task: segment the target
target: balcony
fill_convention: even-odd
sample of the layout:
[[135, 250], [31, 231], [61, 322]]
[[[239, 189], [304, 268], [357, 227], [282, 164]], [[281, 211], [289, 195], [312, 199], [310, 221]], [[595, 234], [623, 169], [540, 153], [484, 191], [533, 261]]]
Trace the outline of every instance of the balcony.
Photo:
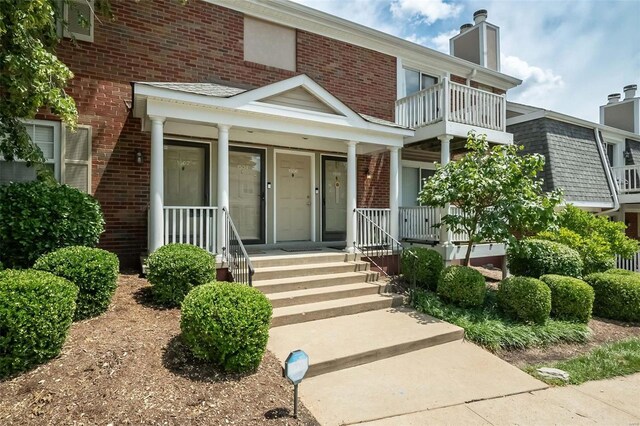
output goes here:
[[445, 78], [440, 83], [410, 95], [396, 101], [395, 115], [397, 124], [415, 129], [417, 134], [411, 142], [428, 139], [446, 134], [464, 138], [470, 130], [486, 134], [489, 140], [498, 143], [512, 143], [512, 136], [506, 132], [506, 97], [453, 82]]
[[640, 165], [628, 165], [630, 166], [616, 167], [612, 167], [611, 169], [618, 188], [619, 198], [621, 203], [636, 203], [640, 202]]

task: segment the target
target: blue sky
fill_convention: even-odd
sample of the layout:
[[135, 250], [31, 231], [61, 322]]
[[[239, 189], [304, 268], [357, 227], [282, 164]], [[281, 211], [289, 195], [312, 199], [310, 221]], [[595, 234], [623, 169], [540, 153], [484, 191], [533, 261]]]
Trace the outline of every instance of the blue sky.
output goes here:
[[510, 100], [545, 108], [597, 122], [599, 106], [605, 102], [608, 94], [618, 92], [627, 84], [640, 84], [640, 0], [409, 0], [293, 0], [303, 4], [414, 42], [448, 53], [448, 39], [458, 32], [460, 25], [472, 21], [473, 11], [487, 8], [490, 22], [501, 27], [501, 71], [524, 80], [523, 84], [508, 94]]

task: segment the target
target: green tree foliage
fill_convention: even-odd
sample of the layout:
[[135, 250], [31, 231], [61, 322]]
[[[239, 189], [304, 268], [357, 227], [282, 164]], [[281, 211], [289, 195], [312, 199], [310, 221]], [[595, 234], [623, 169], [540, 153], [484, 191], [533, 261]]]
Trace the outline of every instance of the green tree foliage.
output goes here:
[[[21, 120], [34, 118], [39, 109], [46, 108], [61, 118], [69, 127], [74, 128], [77, 120], [77, 112], [74, 100], [63, 90], [73, 75], [69, 68], [56, 57], [55, 48], [58, 42], [57, 21], [60, 17], [59, 8], [55, 0], [5, 0], [0, 3], [0, 94], [2, 98], [0, 105], [0, 153], [7, 160], [19, 158], [28, 162], [41, 165], [43, 161], [42, 151], [32, 143]], [[40, 166], [39, 171], [46, 170]]]
[[555, 208], [561, 201], [561, 192], [545, 193], [542, 189], [543, 180], [536, 177], [543, 168], [545, 159], [540, 155], [520, 155], [521, 147], [514, 145], [498, 145], [490, 147], [485, 136], [477, 136], [470, 131], [466, 146], [468, 152], [459, 159], [444, 166], [438, 166], [433, 177], [428, 180], [420, 194], [420, 201], [424, 204], [437, 207], [454, 206], [460, 208], [461, 214], [449, 214], [442, 217], [442, 222], [455, 232], [466, 232], [469, 236], [465, 265], [468, 265], [473, 244], [486, 240], [498, 242], [515, 241], [517, 237], [533, 235], [552, 226], [556, 219]]

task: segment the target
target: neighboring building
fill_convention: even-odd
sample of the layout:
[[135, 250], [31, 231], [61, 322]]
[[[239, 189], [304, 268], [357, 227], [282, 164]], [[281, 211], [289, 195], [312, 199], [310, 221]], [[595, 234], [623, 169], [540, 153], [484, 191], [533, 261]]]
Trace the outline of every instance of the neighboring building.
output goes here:
[[626, 223], [628, 237], [640, 239], [640, 222], [638, 216], [640, 211], [640, 97], [636, 97], [636, 84], [624, 87], [625, 97], [621, 102], [619, 94], [610, 95], [607, 104], [600, 107], [600, 124], [544, 109], [508, 102], [507, 109], [507, 130], [514, 134], [514, 142], [525, 147], [524, 153], [536, 152], [544, 155], [546, 160], [543, 174], [545, 190], [562, 189], [567, 202], [600, 214], [605, 214]]
[[[273, 245], [301, 242], [352, 247], [368, 244], [363, 229], [375, 222], [396, 238], [444, 243], [465, 237], [433, 231], [439, 212], [415, 206], [418, 188], [437, 160], [444, 163], [464, 150], [464, 141], [470, 129], [487, 135], [491, 143], [510, 144], [513, 136], [506, 130], [506, 92], [522, 82], [499, 72], [499, 30], [486, 22], [486, 10], [475, 13], [475, 25], [465, 26], [454, 40], [456, 58], [286, 0], [191, 0], [185, 6], [169, 0], [147, 2], [111, 2], [115, 20], [91, 19], [88, 27], [74, 24], [77, 8], [65, 9], [73, 39], [64, 39], [56, 52], [75, 74], [68, 91], [78, 105], [80, 132], [70, 134], [56, 117], [43, 114], [28, 126], [59, 180], [93, 194], [102, 205], [107, 227], [99, 245], [118, 254], [123, 265], [135, 265], [139, 255], [171, 241], [191, 242], [219, 254], [228, 245], [227, 210], [245, 244]], [[0, 164], [0, 182], [30, 179], [30, 171], [20, 163]], [[72, 0], [88, 16], [86, 1]], [[457, 255], [451, 247], [445, 253], [450, 260]]]

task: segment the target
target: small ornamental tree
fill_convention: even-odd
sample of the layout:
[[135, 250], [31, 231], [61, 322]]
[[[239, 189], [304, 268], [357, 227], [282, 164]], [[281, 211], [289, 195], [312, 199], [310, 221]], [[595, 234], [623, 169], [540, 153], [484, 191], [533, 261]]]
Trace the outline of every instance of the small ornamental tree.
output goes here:
[[488, 240], [498, 242], [515, 242], [516, 238], [535, 234], [550, 227], [554, 224], [556, 216], [554, 209], [561, 201], [561, 191], [546, 193], [542, 190], [542, 179], [537, 178], [537, 174], [544, 168], [544, 157], [538, 154], [520, 155], [521, 147], [514, 145], [498, 145], [490, 147], [485, 135], [477, 136], [474, 132], [470, 132], [465, 147], [469, 151], [458, 160], [451, 162], [444, 166], [438, 165], [435, 174], [426, 183], [419, 196], [420, 202], [435, 207], [456, 206], [459, 212], [447, 214], [440, 221], [454, 232], [465, 232], [469, 237], [464, 265], [468, 265], [473, 244]]

